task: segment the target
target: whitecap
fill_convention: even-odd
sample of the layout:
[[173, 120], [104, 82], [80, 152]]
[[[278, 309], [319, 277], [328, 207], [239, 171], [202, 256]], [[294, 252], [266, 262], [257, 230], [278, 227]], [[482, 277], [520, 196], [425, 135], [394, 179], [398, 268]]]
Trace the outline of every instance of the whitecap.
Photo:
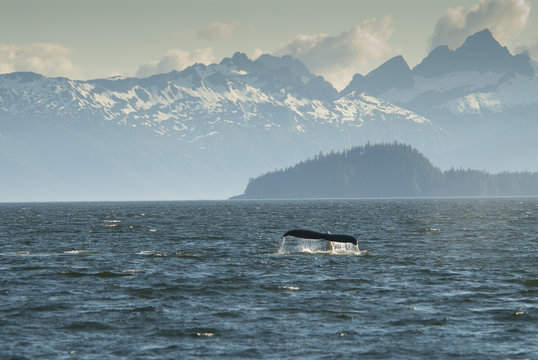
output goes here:
[[138, 254], [143, 255], [149, 255], [160, 256], [164, 256], [164, 254], [162, 252], [154, 250], [146, 250], [138, 252]]
[[80, 250], [72, 250], [68, 251], [64, 251], [65, 254], [79, 254], [80, 252]]
[[293, 286], [278, 286], [279, 289], [283, 289], [295, 291], [299, 291], [300, 289], [299, 287]]
[[103, 222], [105, 227], [118, 227], [122, 221], [123, 220], [117, 219], [104, 219]]
[[210, 332], [197, 332], [196, 335], [200, 337], [210, 337], [214, 336], [214, 333]]
[[75, 250], [64, 251], [64, 254], [102, 254], [102, 252], [91, 250], [87, 250], [73, 249]]

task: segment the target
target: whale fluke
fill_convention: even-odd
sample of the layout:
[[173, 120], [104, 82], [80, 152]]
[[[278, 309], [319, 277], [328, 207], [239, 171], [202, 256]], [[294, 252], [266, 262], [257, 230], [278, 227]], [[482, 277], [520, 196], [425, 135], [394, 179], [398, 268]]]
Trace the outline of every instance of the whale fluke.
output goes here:
[[289, 236], [293, 236], [298, 238], [315, 239], [322, 239], [333, 242], [347, 243], [351, 243], [357, 246], [358, 244], [357, 239], [350, 235], [338, 234], [322, 233], [309, 230], [298, 229], [292, 230], [286, 232], [283, 236], [285, 237]]

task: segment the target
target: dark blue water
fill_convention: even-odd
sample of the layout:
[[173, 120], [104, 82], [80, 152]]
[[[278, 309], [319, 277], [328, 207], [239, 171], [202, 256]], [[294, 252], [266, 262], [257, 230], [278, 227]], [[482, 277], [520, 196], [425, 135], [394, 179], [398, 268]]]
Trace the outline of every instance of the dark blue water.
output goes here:
[[[165, 358], [303, 358], [322, 359], [345, 358], [401, 358], [528, 359], [538, 358], [538, 198], [522, 199], [462, 199], [329, 201], [97, 203], [43, 204], [0, 204], [0, 358], [40, 359]], [[287, 238], [283, 243], [281, 235], [292, 227], [351, 234], [358, 238], [360, 251], [350, 246], [327, 253], [319, 242]]]

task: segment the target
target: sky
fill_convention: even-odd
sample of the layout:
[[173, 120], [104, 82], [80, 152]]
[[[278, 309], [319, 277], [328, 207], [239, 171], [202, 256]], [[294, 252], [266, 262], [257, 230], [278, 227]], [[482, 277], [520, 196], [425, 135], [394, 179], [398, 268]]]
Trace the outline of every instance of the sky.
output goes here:
[[352, 0], [263, 0], [194, 0], [91, 0], [0, 0], [0, 74], [18, 71], [31, 71], [53, 77], [59, 76], [84, 80], [114, 76], [141, 77], [182, 69], [195, 63], [216, 63], [238, 51], [253, 59], [264, 53], [280, 56], [289, 54], [301, 60], [313, 73], [324, 76], [338, 89], [345, 87], [355, 73], [366, 74], [393, 56], [403, 55], [411, 68], [419, 63], [434, 46], [445, 45], [456, 49], [469, 35], [488, 27], [496, 39], [513, 53], [527, 51], [534, 60], [538, 60], [538, 0], [378, 0], [374, 1]]

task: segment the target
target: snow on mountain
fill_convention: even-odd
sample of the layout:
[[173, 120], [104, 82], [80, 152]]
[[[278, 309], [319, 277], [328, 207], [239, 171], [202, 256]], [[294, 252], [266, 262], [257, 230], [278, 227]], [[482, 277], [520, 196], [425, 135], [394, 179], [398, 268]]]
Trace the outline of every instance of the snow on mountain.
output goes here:
[[[447, 105], [457, 100], [460, 104], [467, 99], [471, 108], [484, 93], [494, 93], [507, 87], [517, 91], [518, 97], [528, 98], [526, 91], [535, 86], [528, 84], [538, 81], [537, 77], [528, 54], [511, 55], [506, 47], [502, 47], [493, 37], [491, 33], [486, 29], [468, 37], [462, 46], [452, 51], [446, 46], [440, 46], [432, 50], [426, 58], [411, 71], [401, 56], [391, 59], [364, 77], [357, 75], [342, 93], [347, 93], [353, 90], [363, 91], [427, 116], [441, 109], [458, 111], [458, 107]], [[521, 104], [514, 95], [502, 99], [503, 106], [512, 107]], [[538, 98], [532, 92], [533, 102], [538, 102]]]
[[175, 71], [146, 78], [119, 78], [78, 81], [62, 78], [48, 78], [32, 73], [14, 73], [0, 76], [0, 164], [12, 174], [3, 180], [2, 187], [11, 191], [10, 199], [22, 194], [32, 199], [28, 184], [46, 194], [46, 199], [199, 198], [225, 197], [243, 190], [248, 178], [278, 167], [288, 166], [323, 151], [339, 150], [367, 142], [396, 141], [409, 142], [426, 152], [435, 151], [438, 141], [444, 137], [444, 132], [429, 120], [408, 110], [354, 91], [340, 97], [332, 85], [321, 77], [311, 74], [301, 62], [288, 56], [280, 57], [264, 55], [253, 62], [243, 54], [237, 53], [217, 64], [209, 65], [196, 64], [180, 72]]
[[462, 166], [492, 171], [513, 170], [538, 170], [538, 123], [535, 116], [538, 110], [538, 78], [527, 54], [512, 55], [485, 30], [472, 36], [458, 49], [436, 48], [412, 70], [401, 56], [394, 57], [365, 76], [357, 75], [340, 94], [324, 79], [311, 73], [301, 62], [289, 56], [279, 57], [264, 55], [253, 61], [240, 52], [213, 65], [196, 64], [184, 70], [142, 78], [114, 78], [80, 81], [63, 78], [49, 78], [33, 73], [0, 74], [0, 165], [7, 175], [0, 178], [0, 200], [169, 199], [220, 198], [242, 192], [249, 178], [277, 168], [287, 167], [322, 152], [337, 151], [367, 143], [400, 141], [414, 146], [443, 169]]
[[427, 112], [440, 107], [446, 102], [462, 94], [466, 95], [476, 92], [487, 91], [495, 88], [496, 86], [505, 75], [501, 73], [469, 71], [461, 71], [443, 74], [436, 77], [431, 77], [413, 76], [414, 87], [403, 89], [391, 88], [378, 96], [382, 98], [405, 106], [417, 108], [421, 112]]
[[[358, 93], [354, 91], [349, 94], [340, 98], [334, 102], [336, 105], [335, 110], [342, 114], [342, 122], [347, 120], [354, 121], [357, 117], [357, 112], [363, 116], [372, 116], [392, 114], [399, 115], [404, 119], [415, 123], [432, 125], [431, 121], [413, 112], [403, 108], [398, 107], [387, 102], [363, 93]], [[359, 118], [362, 123], [363, 119]]]
[[502, 82], [494, 91], [483, 91], [471, 92], [467, 95], [451, 100], [442, 106], [442, 109], [446, 109], [455, 114], [481, 114], [490, 112], [494, 113], [498, 113], [533, 105], [538, 104], [538, 79], [531, 77], [519, 75]]

